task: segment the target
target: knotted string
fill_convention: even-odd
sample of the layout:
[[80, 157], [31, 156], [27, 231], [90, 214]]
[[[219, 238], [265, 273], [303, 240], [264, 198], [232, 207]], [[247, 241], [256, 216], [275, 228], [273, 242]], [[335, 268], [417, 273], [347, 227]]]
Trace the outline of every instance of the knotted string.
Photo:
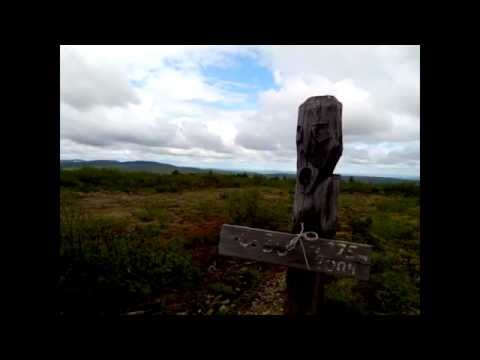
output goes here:
[[306, 251], [302, 240], [311, 241], [315, 241], [319, 239], [318, 235], [317, 233], [312, 231], [304, 232], [304, 225], [302, 221], [301, 226], [301, 231], [296, 236], [292, 238], [286, 246], [286, 250], [285, 255], [289, 252], [295, 249], [297, 242], [300, 242], [300, 244], [302, 248], [306, 266], [309, 271], [311, 269], [306, 255]]
[[[318, 240], [319, 238], [317, 233], [312, 231], [304, 232], [304, 225], [302, 221], [301, 225], [301, 229], [300, 233], [296, 234], [287, 244], [284, 249], [284, 251], [280, 251], [277, 247], [277, 256], [285, 256], [296, 248], [297, 243], [300, 242], [300, 246], [301, 245], [306, 266], [308, 270], [311, 270], [306, 254], [306, 251], [302, 240], [310, 241], [312, 242]], [[256, 242], [256, 240], [252, 240], [249, 242], [245, 242], [242, 235], [239, 240], [240, 245], [244, 247], [249, 247], [252, 243]], [[268, 253], [272, 252], [272, 248], [267, 249], [265, 246], [261, 251]]]

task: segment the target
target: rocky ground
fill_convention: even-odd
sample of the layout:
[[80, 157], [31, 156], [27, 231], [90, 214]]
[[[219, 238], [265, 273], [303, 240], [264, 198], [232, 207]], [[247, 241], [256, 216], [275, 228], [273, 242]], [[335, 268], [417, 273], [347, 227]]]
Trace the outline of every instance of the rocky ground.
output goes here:
[[250, 307], [239, 311], [238, 315], [283, 315], [284, 311], [286, 284], [286, 272], [284, 271], [272, 273], [272, 276], [266, 279], [260, 286], [257, 294], [252, 302]]

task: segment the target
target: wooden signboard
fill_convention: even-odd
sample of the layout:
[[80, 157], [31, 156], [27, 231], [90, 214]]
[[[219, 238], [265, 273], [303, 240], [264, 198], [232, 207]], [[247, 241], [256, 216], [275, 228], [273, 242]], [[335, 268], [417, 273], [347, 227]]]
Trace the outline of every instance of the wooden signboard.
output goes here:
[[290, 252], [286, 247], [297, 234], [293, 234], [234, 225], [224, 224], [220, 233], [219, 254], [275, 264], [280, 264], [295, 268], [323, 273], [337, 277], [352, 277], [362, 280], [368, 280], [369, 276], [370, 264], [369, 256], [371, 249], [370, 245], [320, 238], [308, 241], [308, 233], [307, 238], [302, 239], [303, 248], [299, 242]]

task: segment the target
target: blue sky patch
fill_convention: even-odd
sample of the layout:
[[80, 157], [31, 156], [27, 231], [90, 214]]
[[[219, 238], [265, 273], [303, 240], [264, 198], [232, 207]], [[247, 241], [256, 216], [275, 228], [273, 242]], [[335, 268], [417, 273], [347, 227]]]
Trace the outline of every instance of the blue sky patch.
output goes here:
[[146, 82], [147, 81], [141, 80], [130, 80], [128, 81], [131, 86], [136, 88], [140, 88], [144, 86]]
[[267, 68], [261, 65], [249, 56], [242, 56], [238, 55], [233, 58], [232, 65], [227, 67], [206, 66], [202, 68], [203, 75], [206, 77], [209, 84], [219, 86], [230, 92], [235, 92], [247, 96], [247, 103], [253, 106], [257, 103], [257, 93], [271, 89], [277, 89], [272, 72]]

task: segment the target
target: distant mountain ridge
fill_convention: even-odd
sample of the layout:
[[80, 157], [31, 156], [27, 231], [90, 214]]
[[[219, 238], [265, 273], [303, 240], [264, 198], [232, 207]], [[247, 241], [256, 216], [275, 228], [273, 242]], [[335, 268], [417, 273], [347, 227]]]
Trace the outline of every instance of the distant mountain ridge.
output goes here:
[[[246, 173], [250, 175], [259, 174], [270, 177], [277, 177], [296, 178], [296, 172], [277, 172], [269, 171], [263, 172], [255, 171], [232, 170], [216, 169], [207, 169], [191, 167], [182, 167], [164, 163], [160, 163], [152, 161], [127, 161], [105, 160], [94, 160], [90, 161], [75, 159], [73, 160], [60, 160], [60, 167], [63, 169], [76, 169], [84, 167], [109, 168], [114, 168], [126, 171], [141, 171], [152, 172], [162, 174], [168, 174], [176, 170], [182, 173], [205, 173], [211, 171], [216, 173], [231, 174]], [[341, 175], [342, 181], [349, 181], [351, 177], [356, 181], [372, 183], [387, 183], [410, 182], [415, 182], [419, 184], [420, 180], [387, 177], [348, 175]]]
[[202, 173], [210, 171], [214, 171], [218, 173], [237, 173], [236, 171], [232, 171], [217, 169], [205, 169], [190, 167], [182, 167], [169, 164], [150, 161], [127, 161], [105, 160], [93, 160], [89, 161], [76, 159], [74, 160], [60, 160], [60, 167], [63, 169], [76, 169], [84, 167], [109, 168], [115, 168], [127, 171], [141, 171], [152, 172], [161, 174], [170, 173], [175, 170], [185, 173]]
[[[414, 182], [419, 183], [420, 181], [416, 179], [400, 178], [389, 177], [369, 176], [357, 175], [339, 174], [342, 181], [350, 181], [351, 177], [355, 181], [365, 182], [374, 184], [377, 183], [389, 183], [410, 182]], [[295, 178], [297, 173], [270, 173], [265, 176], [275, 176], [280, 177], [284, 176], [288, 178]]]

